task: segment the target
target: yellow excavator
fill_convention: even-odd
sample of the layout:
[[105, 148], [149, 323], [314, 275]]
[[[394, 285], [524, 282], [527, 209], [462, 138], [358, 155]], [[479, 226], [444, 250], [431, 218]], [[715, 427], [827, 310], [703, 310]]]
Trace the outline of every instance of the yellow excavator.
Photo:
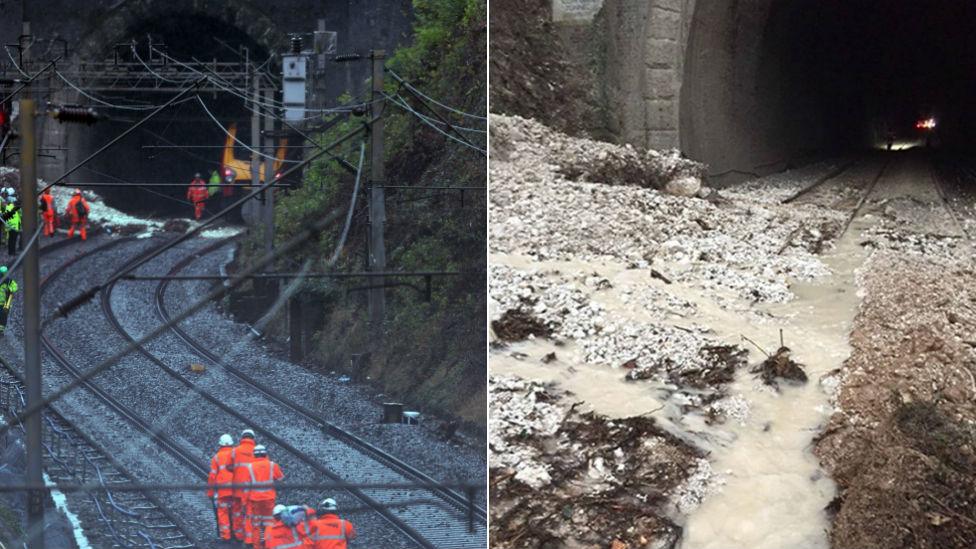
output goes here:
[[[231, 124], [228, 129], [228, 133], [223, 151], [221, 171], [222, 179], [225, 184], [239, 182], [246, 187], [252, 183], [251, 171], [251, 163], [249, 158], [245, 160], [236, 158], [234, 154], [235, 141], [237, 130], [236, 124]], [[282, 137], [279, 141], [273, 164], [274, 173], [279, 173], [285, 157], [288, 139]], [[262, 157], [259, 167], [259, 181], [265, 181], [265, 163]]]

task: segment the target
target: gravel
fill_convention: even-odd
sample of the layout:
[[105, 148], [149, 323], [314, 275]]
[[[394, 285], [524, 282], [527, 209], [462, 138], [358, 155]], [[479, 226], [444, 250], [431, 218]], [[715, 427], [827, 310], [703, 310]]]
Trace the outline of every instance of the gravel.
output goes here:
[[[95, 379], [104, 389], [170, 435], [204, 462], [215, 449], [214, 441], [223, 432], [237, 433], [245, 426], [192, 393], [140, 354], [130, 355]], [[184, 482], [195, 479], [184, 464], [163, 451], [86, 391], [77, 389], [55, 407], [106, 446], [139, 481]], [[323, 456], [322, 463], [331, 466], [344, 465], [344, 471], [367, 473], [370, 468], [348, 462], [356, 455], [331, 444], [316, 430], [238, 386], [230, 387], [215, 368], [194, 380], [261, 424], [272, 428], [278, 435], [312, 455]], [[380, 429], [364, 426], [360, 431], [377, 435], [372, 440], [382, 446], [407, 448], [398, 456], [407, 461], [421, 455], [426, 459], [419, 465], [440, 480], [468, 479], [484, 470], [484, 456], [469, 448], [458, 449], [446, 443], [432, 444], [430, 430], [405, 427]], [[98, 363], [124, 344], [103, 316], [97, 301], [81, 306], [69, 318], [53, 323], [46, 332], [69, 359], [84, 367]], [[68, 272], [51, 282], [43, 297], [46, 311], [90, 284], [101, 281], [139, 251], [160, 244], [155, 238], [127, 242], [76, 263]], [[119, 283], [111, 300], [122, 325], [136, 337], [159, 325], [150, 301], [154, 284], [133, 281]], [[286, 381], [281, 385], [299, 390], [307, 402], [363, 401], [361, 396], [346, 397], [349, 392], [366, 390], [310, 373], [296, 366], [276, 361], [267, 374], [280, 375]], [[165, 506], [178, 510], [190, 530], [207, 537], [213, 529], [212, 511], [206, 498], [193, 494], [164, 492], [160, 495]], [[385, 547], [413, 547], [374, 512], [347, 513], [368, 542]], [[180, 341], [168, 334], [150, 344], [148, 349], [177, 370], [187, 371], [190, 362], [202, 362]], [[359, 406], [328, 406], [329, 415], [339, 423], [354, 425], [379, 416], [378, 405], [368, 402]], [[272, 459], [279, 461], [291, 481], [309, 481], [319, 478], [309, 467], [271, 444]], [[139, 270], [142, 274], [157, 273], [200, 244], [189, 244], [169, 252]], [[239, 333], [242, 328], [215, 312], [201, 324], [213, 336], [226, 324], [230, 333]], [[45, 379], [48, 392], [70, 380], [52, 363], [45, 361]], [[43, 258], [43, 273], [78, 249], [72, 246]], [[314, 503], [321, 494], [280, 494], [289, 503]], [[8, 332], [19, 337], [21, 333], [19, 309], [14, 308]], [[348, 509], [360, 504], [340, 493], [339, 502]], [[254, 364], [255, 351], [240, 350], [242, 354], [223, 354], [231, 358], [247, 356]], [[20, 354], [9, 338], [3, 343], [15, 357]], [[436, 469], [438, 454], [451, 457]], [[90, 248], [105, 239], [93, 239], [81, 246]], [[171, 310], [180, 308], [171, 302]]]

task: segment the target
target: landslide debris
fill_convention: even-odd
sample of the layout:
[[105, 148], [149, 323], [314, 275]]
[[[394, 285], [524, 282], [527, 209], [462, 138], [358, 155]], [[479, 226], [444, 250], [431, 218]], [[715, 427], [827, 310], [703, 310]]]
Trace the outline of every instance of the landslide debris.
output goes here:
[[699, 451], [660, 429], [649, 416], [614, 420], [591, 413], [580, 413], [567, 400], [568, 395], [541, 384], [512, 377], [490, 377], [491, 396], [490, 475], [491, 514], [490, 545], [497, 548], [576, 547], [598, 548], [609, 547], [675, 547], [681, 537], [681, 528], [667, 517], [671, 508], [693, 504], [689, 501], [699, 497], [704, 478], [710, 470]]
[[898, 547], [930, 549], [976, 547], [976, 354], [971, 336], [976, 325], [976, 293], [970, 255], [953, 259], [952, 254], [922, 256], [900, 250], [889, 252], [883, 247], [872, 256], [862, 275], [865, 296], [851, 334], [852, 353], [840, 372], [840, 386], [835, 413], [817, 440], [814, 451], [838, 485], [838, 496], [831, 507], [835, 520], [830, 534], [833, 547], [876, 549]]
[[659, 151], [651, 149], [639, 151], [630, 145], [619, 145], [590, 139], [571, 137], [525, 118], [492, 116], [492, 136], [493, 152], [503, 156], [512, 151], [508, 146], [530, 136], [541, 148], [543, 159], [553, 165], [555, 174], [569, 181], [588, 181], [616, 185], [644, 187], [663, 189], [667, 183], [688, 178], [702, 179], [705, 171], [705, 164], [685, 158], [676, 150]]
[[[700, 168], [679, 157], [661, 155], [651, 164], [636, 150], [565, 136], [529, 119], [492, 115], [491, 166], [492, 191], [490, 195], [490, 252], [525, 255], [536, 261], [616, 261], [637, 269], [652, 269], [672, 283], [692, 284], [719, 301], [727, 290], [753, 302], [784, 302], [792, 299], [789, 280], [809, 280], [829, 273], [811, 249], [822, 250], [836, 231], [822, 231], [816, 238], [806, 238], [805, 227], [820, 228], [844, 220], [844, 213], [824, 208], [799, 208], [774, 202], [775, 195], [754, 197], [717, 191], [718, 200], [676, 197], [653, 188], [663, 180]], [[579, 177], [571, 181], [566, 173]]]

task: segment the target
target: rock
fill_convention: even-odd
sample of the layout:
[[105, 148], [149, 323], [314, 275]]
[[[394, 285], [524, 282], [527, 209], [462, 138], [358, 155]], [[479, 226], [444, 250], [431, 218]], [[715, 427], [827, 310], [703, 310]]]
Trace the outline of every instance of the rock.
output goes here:
[[697, 198], [707, 199], [713, 193], [713, 189], [709, 187], [702, 185], [696, 194]]
[[675, 196], [690, 197], [696, 196], [702, 187], [700, 178], [691, 176], [687, 176], [672, 180], [666, 183], [663, 190], [667, 193]]

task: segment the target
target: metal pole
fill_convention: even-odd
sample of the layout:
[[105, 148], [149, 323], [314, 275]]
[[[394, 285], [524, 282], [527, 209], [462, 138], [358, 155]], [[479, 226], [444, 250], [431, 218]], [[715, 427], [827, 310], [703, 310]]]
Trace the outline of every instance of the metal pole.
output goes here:
[[[253, 81], [253, 89], [252, 91], [254, 99], [252, 103], [251, 130], [251, 139], [250, 143], [252, 148], [250, 165], [251, 175], [251, 184], [256, 189], [259, 185], [260, 158], [258, 155], [260, 140], [261, 119], [260, 115], [261, 111], [260, 100], [259, 79], [255, 77]], [[249, 209], [252, 212], [257, 210], [256, 203], [245, 205], [245, 209]]]
[[[274, 169], [274, 162], [270, 157], [275, 157], [274, 121], [271, 109], [264, 109], [264, 127], [266, 134], [264, 141], [265, 146], [264, 175], [266, 183], [273, 181], [275, 176]], [[274, 192], [270, 187], [266, 192], [264, 215], [265, 227], [265, 250], [268, 254], [273, 251], [275, 226], [274, 221]], [[265, 103], [270, 105], [273, 98], [273, 90], [267, 89], [264, 92]]]
[[[264, 113], [264, 128], [266, 137], [264, 139], [264, 151], [265, 155], [264, 164], [264, 178], [266, 184], [274, 181], [275, 175], [274, 161], [270, 158], [275, 156], [274, 120], [272, 108], [265, 108]], [[274, 190], [271, 186], [265, 192], [265, 200], [263, 212], [265, 231], [265, 252], [269, 254], [274, 250], [275, 225], [274, 216]], [[270, 303], [274, 303], [279, 293], [279, 279], [268, 280], [265, 287]], [[273, 89], [264, 89], [265, 105], [272, 104], [274, 93]]]
[[289, 359], [293, 362], [299, 362], [304, 359], [303, 352], [303, 323], [302, 300], [301, 291], [290, 297], [288, 302], [289, 318]]
[[[28, 245], [23, 264], [23, 304], [25, 375], [28, 406], [42, 402], [42, 382], [40, 340], [40, 311], [39, 266], [37, 240], [35, 239]], [[34, 122], [35, 102], [30, 99], [20, 99], [21, 161], [21, 187], [22, 235], [33, 235], [37, 228], [36, 145]], [[27, 418], [26, 425], [27, 479], [30, 484], [43, 485], [42, 422], [41, 409]], [[44, 490], [34, 489], [28, 495], [27, 532], [29, 549], [44, 549]]]
[[[385, 271], [386, 261], [384, 241], [385, 203], [384, 185], [385, 181], [384, 162], [384, 122], [382, 116], [384, 108], [383, 95], [385, 50], [373, 50], [371, 54], [372, 64], [372, 100], [371, 104], [372, 116], [375, 120], [371, 127], [371, 135], [369, 225], [369, 271]], [[381, 336], [383, 320], [385, 313], [385, 293], [382, 277], [373, 281], [377, 287], [369, 290], [369, 322], [373, 336]]]

